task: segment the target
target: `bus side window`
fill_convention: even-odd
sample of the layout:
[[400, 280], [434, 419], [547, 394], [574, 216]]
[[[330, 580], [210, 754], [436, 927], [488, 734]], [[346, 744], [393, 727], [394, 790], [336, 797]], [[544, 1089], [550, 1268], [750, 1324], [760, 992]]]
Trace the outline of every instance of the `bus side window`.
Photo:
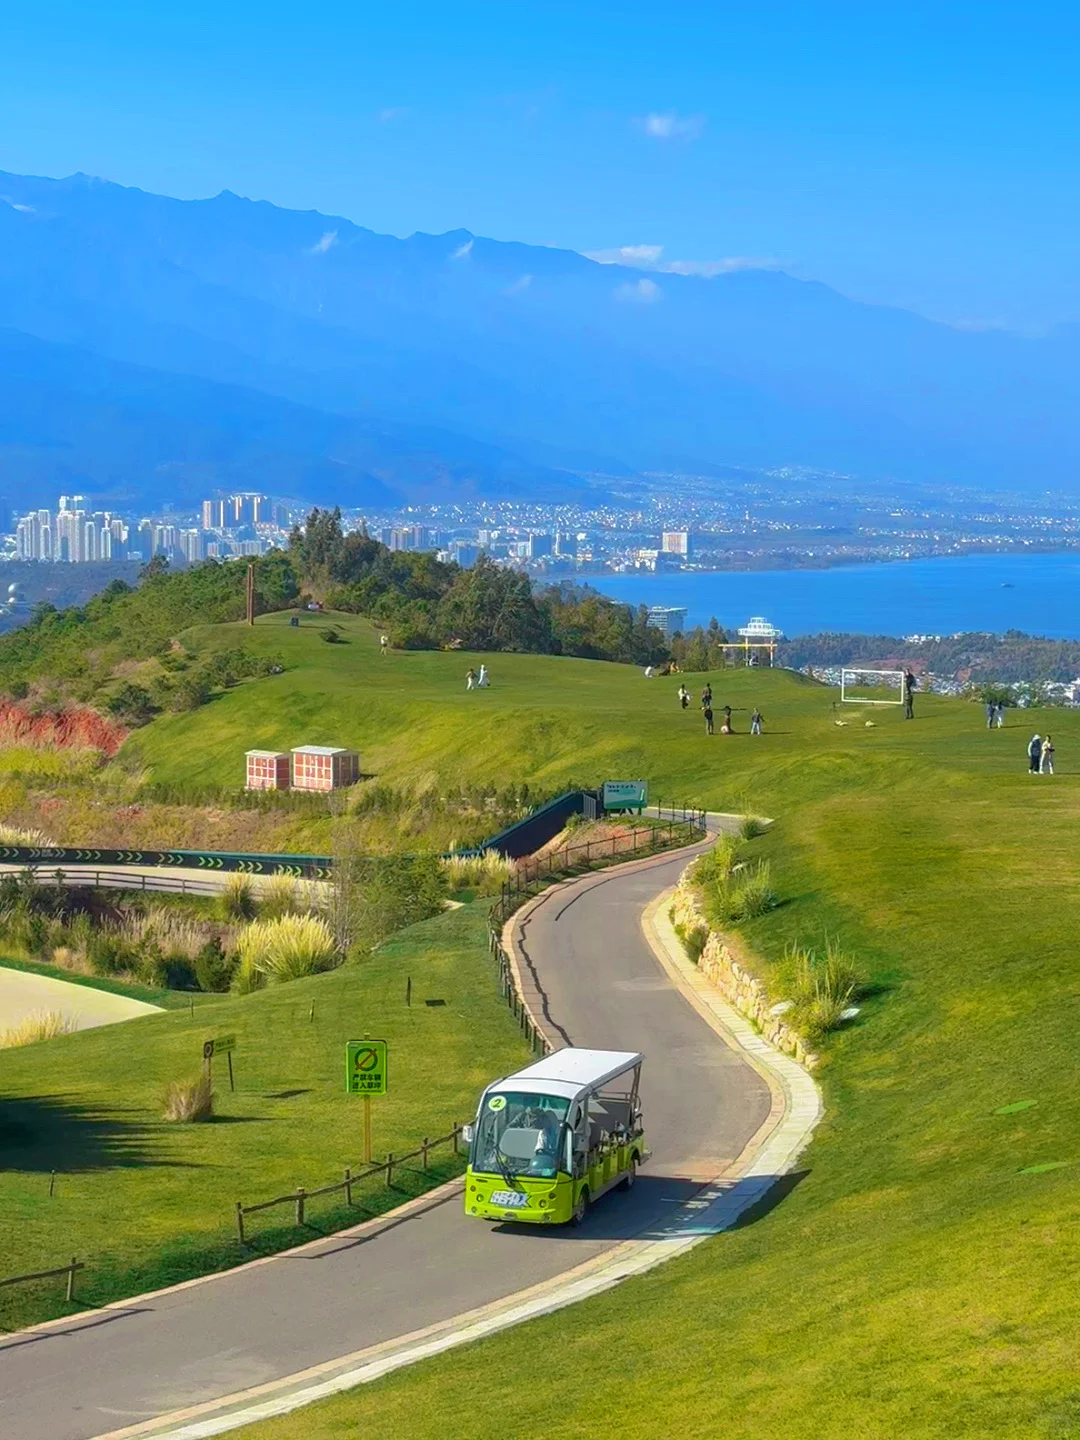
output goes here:
[[587, 1113], [584, 1106], [577, 1106], [572, 1117], [573, 1128], [572, 1135], [573, 1161], [573, 1174], [578, 1177], [585, 1169], [587, 1151], [588, 1131]]

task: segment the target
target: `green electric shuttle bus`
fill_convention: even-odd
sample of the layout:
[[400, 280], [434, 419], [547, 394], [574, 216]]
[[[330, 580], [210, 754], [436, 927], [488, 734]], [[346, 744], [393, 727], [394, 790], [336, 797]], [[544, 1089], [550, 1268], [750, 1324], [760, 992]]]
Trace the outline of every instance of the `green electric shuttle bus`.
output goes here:
[[465, 1188], [465, 1213], [486, 1219], [541, 1224], [580, 1223], [589, 1204], [613, 1187], [632, 1188], [639, 1164], [647, 1158], [639, 1100], [639, 1084], [643, 1055], [636, 1053], [567, 1047], [489, 1086], [481, 1098], [475, 1122], [465, 1132], [471, 1148]]

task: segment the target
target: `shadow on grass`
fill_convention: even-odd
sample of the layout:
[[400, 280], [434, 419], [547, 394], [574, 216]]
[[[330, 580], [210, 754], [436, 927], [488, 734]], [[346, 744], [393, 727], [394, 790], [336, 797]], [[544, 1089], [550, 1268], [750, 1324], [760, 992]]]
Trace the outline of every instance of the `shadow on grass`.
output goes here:
[[0, 1101], [0, 1171], [75, 1173], [109, 1168], [162, 1166], [192, 1168], [185, 1162], [163, 1159], [155, 1153], [159, 1133], [156, 1126], [126, 1116], [144, 1113], [115, 1106], [104, 1109], [90, 1106], [64, 1094], [45, 1096], [24, 1096]]
[[746, 1228], [756, 1223], [765, 1217], [794, 1191], [811, 1172], [807, 1169], [790, 1172], [779, 1177], [767, 1192], [761, 1198], [741, 1213], [731, 1228], [735, 1230]]

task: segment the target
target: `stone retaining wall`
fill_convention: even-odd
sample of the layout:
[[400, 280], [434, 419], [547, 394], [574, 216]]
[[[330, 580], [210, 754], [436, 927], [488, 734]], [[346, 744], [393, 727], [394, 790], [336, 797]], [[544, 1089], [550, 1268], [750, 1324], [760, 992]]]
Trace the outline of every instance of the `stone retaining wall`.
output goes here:
[[778, 1016], [771, 1013], [772, 1003], [764, 983], [735, 958], [730, 942], [719, 932], [711, 930], [705, 917], [698, 892], [690, 879], [691, 865], [681, 875], [673, 899], [670, 916], [680, 935], [689, 940], [695, 935], [706, 937], [697, 964], [698, 968], [732, 1006], [755, 1024], [770, 1043], [810, 1070], [815, 1066], [819, 1057], [808, 1049], [803, 1039]]

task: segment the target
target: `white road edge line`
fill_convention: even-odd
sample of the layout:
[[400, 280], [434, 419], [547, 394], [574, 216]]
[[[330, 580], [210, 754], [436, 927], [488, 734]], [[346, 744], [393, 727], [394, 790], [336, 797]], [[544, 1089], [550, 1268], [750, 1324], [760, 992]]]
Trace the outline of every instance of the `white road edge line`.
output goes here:
[[690, 1250], [705, 1239], [729, 1229], [744, 1212], [763, 1198], [781, 1176], [791, 1169], [823, 1113], [819, 1088], [806, 1070], [768, 1044], [742, 1015], [726, 1003], [685, 955], [667, 914], [673, 892], [669, 890], [648, 906], [642, 917], [643, 932], [665, 972], [726, 1043], [737, 1049], [782, 1097], [782, 1110], [768, 1133], [755, 1136], [734, 1166], [675, 1212], [670, 1221], [645, 1238], [629, 1241], [554, 1280], [441, 1323], [415, 1335], [378, 1345], [258, 1389], [277, 1392], [256, 1403], [252, 1391], [99, 1436], [95, 1440], [203, 1440], [267, 1419], [274, 1418], [381, 1377], [396, 1370], [585, 1300]]

